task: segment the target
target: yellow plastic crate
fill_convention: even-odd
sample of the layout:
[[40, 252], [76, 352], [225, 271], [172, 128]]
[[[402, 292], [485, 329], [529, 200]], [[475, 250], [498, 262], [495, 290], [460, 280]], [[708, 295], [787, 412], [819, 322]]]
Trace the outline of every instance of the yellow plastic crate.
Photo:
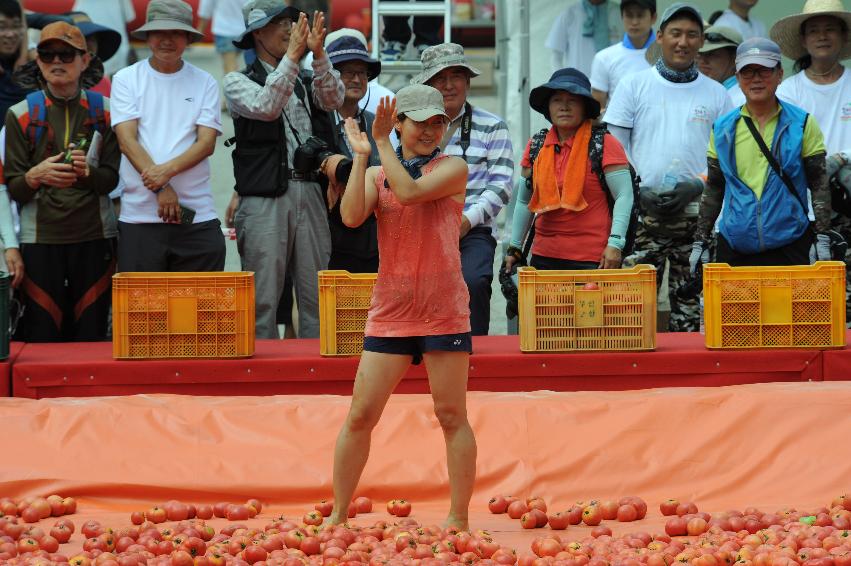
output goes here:
[[368, 311], [377, 274], [354, 274], [344, 270], [325, 270], [318, 273], [319, 285], [320, 337], [320, 355], [325, 356], [352, 356], [361, 354]]
[[846, 340], [845, 290], [846, 270], [844, 262], [824, 261], [810, 266], [732, 267], [727, 264], [707, 264], [703, 267], [705, 338], [707, 349], [780, 348], [816, 348], [823, 349], [844, 347]]
[[621, 351], [654, 350], [656, 338], [656, 269], [650, 265], [637, 265], [630, 269], [600, 270], [563, 270], [539, 271], [528, 266], [518, 269], [519, 319], [521, 352], [554, 352], [612, 350]]
[[253, 272], [124, 272], [113, 275], [113, 358], [118, 359], [194, 358], [238, 358], [253, 356], [255, 344], [255, 296]]

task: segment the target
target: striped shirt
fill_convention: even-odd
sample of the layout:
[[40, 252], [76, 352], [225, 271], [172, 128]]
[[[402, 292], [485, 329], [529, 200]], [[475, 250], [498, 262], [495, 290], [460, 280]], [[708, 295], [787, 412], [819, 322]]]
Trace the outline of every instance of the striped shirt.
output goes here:
[[[482, 226], [491, 228], [493, 235], [497, 237], [495, 219], [499, 212], [510, 201], [514, 166], [513, 149], [507, 125], [497, 116], [478, 107], [473, 107], [472, 127], [470, 137], [470, 145], [466, 152], [466, 159], [469, 170], [465, 201], [463, 213], [473, 227]], [[444, 151], [447, 155], [462, 156], [462, 149], [459, 145], [462, 127], [456, 127]], [[461, 120], [467, 110], [463, 110], [453, 122]]]
[[[262, 87], [241, 72], [232, 72], [224, 77], [224, 92], [231, 116], [235, 118], [239, 116], [253, 120], [268, 121], [277, 120], [283, 111], [286, 119], [292, 127], [285, 127], [285, 131], [289, 166], [292, 167], [292, 160], [294, 149], [306, 141], [313, 131], [309, 107], [293, 94], [296, 80], [298, 80], [299, 68], [286, 55], [275, 69], [265, 62], [261, 61], [268, 74], [265, 85]], [[327, 56], [313, 61], [313, 92], [314, 100], [320, 108], [329, 111], [340, 107], [343, 101], [345, 89], [337, 71], [332, 68]]]

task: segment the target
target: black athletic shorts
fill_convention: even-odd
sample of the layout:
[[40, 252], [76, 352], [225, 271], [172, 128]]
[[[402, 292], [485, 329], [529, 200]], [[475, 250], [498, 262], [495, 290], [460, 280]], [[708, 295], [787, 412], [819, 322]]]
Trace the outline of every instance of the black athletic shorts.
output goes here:
[[423, 353], [435, 351], [465, 352], [472, 353], [472, 343], [471, 332], [440, 335], [403, 337], [381, 337], [365, 336], [363, 350], [380, 353], [407, 355], [413, 356], [412, 364], [417, 365], [421, 363]]

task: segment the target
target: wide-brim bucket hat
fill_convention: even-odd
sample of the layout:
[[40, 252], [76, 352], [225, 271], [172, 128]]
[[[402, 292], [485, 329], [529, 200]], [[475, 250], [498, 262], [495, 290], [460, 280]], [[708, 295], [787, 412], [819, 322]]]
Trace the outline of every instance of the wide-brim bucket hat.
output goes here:
[[559, 91], [565, 91], [585, 98], [586, 119], [595, 119], [599, 117], [601, 110], [600, 103], [592, 97], [590, 81], [587, 76], [575, 68], [564, 68], [555, 72], [547, 83], [532, 89], [529, 96], [529, 103], [532, 108], [543, 115], [547, 120], [551, 121], [549, 113], [549, 101], [552, 95]]
[[72, 21], [82, 32], [85, 37], [96, 36], [98, 47], [96, 53], [103, 62], [109, 60], [118, 50], [122, 41], [121, 33], [111, 28], [92, 22], [88, 14], [81, 12], [70, 12], [66, 14]]
[[372, 80], [378, 76], [381, 72], [381, 63], [377, 59], [371, 58], [365, 44], [355, 37], [351, 36], [341, 36], [326, 46], [326, 52], [330, 61], [335, 67], [339, 64], [349, 61], [361, 61], [367, 64], [367, 68], [368, 80]]
[[192, 7], [187, 3], [181, 0], [151, 0], [148, 6], [146, 14], [146, 23], [132, 32], [131, 36], [136, 39], [145, 40], [149, 31], [184, 31], [188, 33], [190, 43], [201, 40], [204, 35], [192, 26]]
[[471, 77], [475, 77], [481, 74], [479, 70], [467, 63], [463, 47], [455, 43], [444, 43], [426, 48], [422, 53], [421, 60], [423, 67], [422, 72], [412, 78], [410, 84], [425, 84], [438, 73], [445, 69], [453, 67], [459, 67], [465, 69]]
[[280, 17], [289, 17], [293, 22], [297, 21], [302, 11], [292, 6], [287, 6], [283, 0], [249, 0], [243, 7], [243, 15], [245, 30], [231, 43], [236, 47], [242, 49], [249, 49], [254, 48], [253, 32], [267, 26], [274, 19]]
[[[841, 0], [806, 0], [801, 13], [785, 17], [777, 21], [772, 27], [769, 34], [771, 39], [778, 44], [783, 54], [793, 60], [797, 60], [808, 54], [801, 41], [801, 34], [802, 26], [806, 20], [819, 16], [830, 16], [838, 18], [844, 22], [847, 30], [851, 30], [851, 12], [845, 9]], [[851, 41], [846, 41], [840, 52], [839, 59], [848, 59], [851, 55]]]

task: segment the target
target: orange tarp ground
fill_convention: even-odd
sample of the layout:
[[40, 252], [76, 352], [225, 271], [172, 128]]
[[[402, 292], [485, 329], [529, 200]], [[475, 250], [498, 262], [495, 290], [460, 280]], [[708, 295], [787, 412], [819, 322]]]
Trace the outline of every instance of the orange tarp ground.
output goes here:
[[[696, 500], [701, 510], [717, 511], [754, 505], [769, 511], [785, 506], [816, 507], [851, 488], [851, 459], [847, 452], [851, 415], [851, 382], [816, 382], [748, 385], [714, 388], [575, 393], [470, 393], [469, 413], [479, 444], [478, 477], [473, 503], [474, 526], [519, 531], [518, 522], [486, 515], [486, 501], [492, 494], [543, 495], [554, 509], [566, 509], [574, 500], [639, 495], [650, 504], [649, 525], [659, 528], [658, 503], [668, 497]], [[2, 462], [0, 466], [0, 495], [17, 497], [55, 493], [81, 498], [80, 517], [104, 516], [125, 525], [128, 512], [173, 498], [191, 502], [241, 501], [258, 496], [272, 513], [303, 513], [320, 499], [331, 498], [331, 468], [334, 441], [350, 398], [333, 396], [191, 397], [161, 395], [84, 399], [0, 399]], [[448, 499], [443, 441], [428, 395], [394, 395], [373, 437], [373, 451], [358, 493], [370, 496], [380, 505], [392, 498], [409, 498], [423, 522], [438, 522]]]

